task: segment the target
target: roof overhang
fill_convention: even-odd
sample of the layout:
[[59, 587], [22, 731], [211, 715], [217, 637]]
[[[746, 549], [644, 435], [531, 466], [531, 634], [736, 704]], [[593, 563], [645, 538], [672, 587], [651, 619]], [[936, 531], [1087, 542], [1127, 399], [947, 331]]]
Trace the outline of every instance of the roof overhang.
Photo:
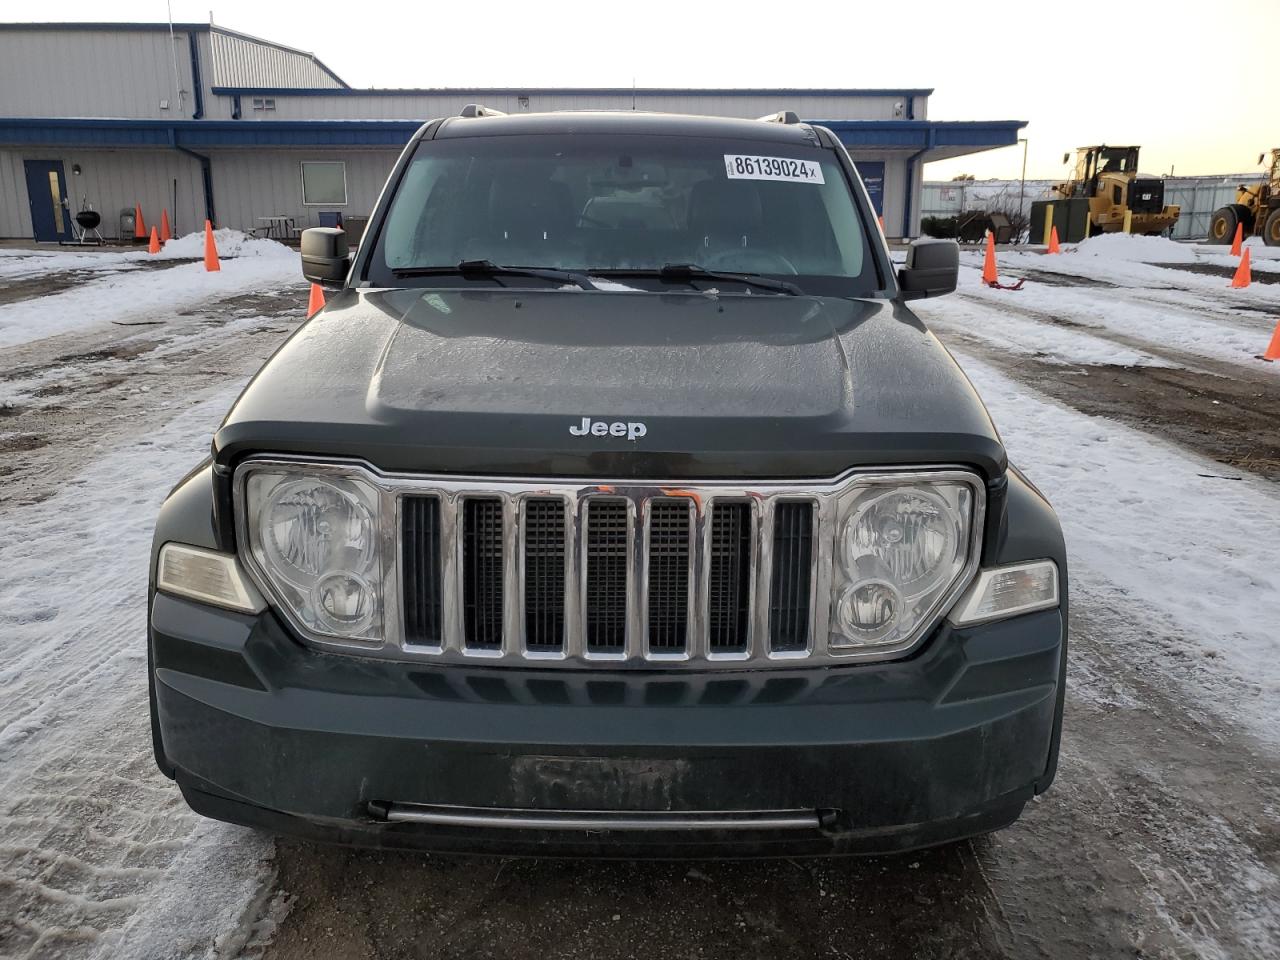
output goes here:
[[910, 120], [811, 120], [814, 124], [827, 127], [852, 151], [899, 152], [925, 162], [946, 159], [1016, 144], [1020, 132], [1026, 125], [1027, 121], [944, 121]]
[[303, 147], [403, 147], [422, 125], [419, 121], [391, 120], [275, 120], [247, 121], [225, 120], [186, 120], [180, 121], [128, 119], [70, 118], [0, 118], [0, 145], [59, 145], [85, 147], [179, 147], [186, 148], [294, 146]]
[[[422, 125], [420, 120], [178, 120], [80, 118], [0, 118], [0, 145], [59, 145], [85, 147], [183, 147], [191, 149], [223, 147], [338, 147], [347, 146], [402, 147]], [[944, 122], [900, 120], [837, 120], [813, 122], [830, 128], [852, 152], [900, 153], [928, 162], [1016, 144], [1023, 121]]]

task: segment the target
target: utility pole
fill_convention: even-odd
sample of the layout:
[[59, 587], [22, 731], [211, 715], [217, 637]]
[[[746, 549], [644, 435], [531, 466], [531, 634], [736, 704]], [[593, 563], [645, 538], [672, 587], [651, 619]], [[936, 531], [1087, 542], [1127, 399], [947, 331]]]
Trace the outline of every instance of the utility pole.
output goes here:
[[1020, 189], [1018, 217], [1018, 242], [1021, 242], [1021, 233], [1023, 218], [1023, 212], [1025, 192], [1026, 170], [1028, 138], [1018, 138], [1018, 142], [1022, 143], [1024, 148], [1022, 166]]

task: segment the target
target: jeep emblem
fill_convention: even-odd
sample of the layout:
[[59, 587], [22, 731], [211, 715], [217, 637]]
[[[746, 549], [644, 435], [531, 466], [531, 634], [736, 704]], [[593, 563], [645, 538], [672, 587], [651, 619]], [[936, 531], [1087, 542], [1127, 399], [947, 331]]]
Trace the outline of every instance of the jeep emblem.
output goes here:
[[571, 435], [580, 437], [589, 435], [601, 437], [608, 436], [624, 438], [630, 441], [635, 441], [647, 435], [647, 427], [643, 422], [633, 421], [628, 422], [620, 421], [607, 422], [602, 420], [593, 420], [589, 417], [582, 417], [580, 425], [570, 425], [569, 430]]

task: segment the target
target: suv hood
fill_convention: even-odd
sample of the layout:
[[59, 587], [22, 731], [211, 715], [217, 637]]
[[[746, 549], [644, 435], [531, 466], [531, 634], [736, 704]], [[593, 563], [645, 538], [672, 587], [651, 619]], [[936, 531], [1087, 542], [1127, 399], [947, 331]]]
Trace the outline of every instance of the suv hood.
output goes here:
[[[565, 476], [616, 479], [833, 477], [856, 465], [971, 465], [991, 479], [1005, 471], [1004, 449], [982, 403], [947, 351], [907, 308], [884, 301], [765, 295], [504, 289], [344, 291], [282, 346], [247, 387], [213, 439], [216, 460], [228, 465], [253, 452], [360, 458], [387, 472]], [[600, 436], [583, 420], [626, 424]]]

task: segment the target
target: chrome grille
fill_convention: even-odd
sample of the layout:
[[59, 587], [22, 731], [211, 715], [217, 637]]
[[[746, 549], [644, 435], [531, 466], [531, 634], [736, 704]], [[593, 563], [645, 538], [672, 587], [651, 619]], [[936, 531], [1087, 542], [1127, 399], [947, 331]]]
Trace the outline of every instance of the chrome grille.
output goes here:
[[825, 650], [826, 610], [814, 602], [827, 580], [814, 572], [817, 565], [830, 562], [830, 549], [815, 549], [824, 503], [822, 496], [723, 487], [532, 485], [496, 480], [491, 488], [415, 488], [395, 493], [400, 519], [399, 571], [400, 643], [406, 653], [544, 663], [602, 661], [618, 664], [704, 661], [737, 662], [801, 659]]

